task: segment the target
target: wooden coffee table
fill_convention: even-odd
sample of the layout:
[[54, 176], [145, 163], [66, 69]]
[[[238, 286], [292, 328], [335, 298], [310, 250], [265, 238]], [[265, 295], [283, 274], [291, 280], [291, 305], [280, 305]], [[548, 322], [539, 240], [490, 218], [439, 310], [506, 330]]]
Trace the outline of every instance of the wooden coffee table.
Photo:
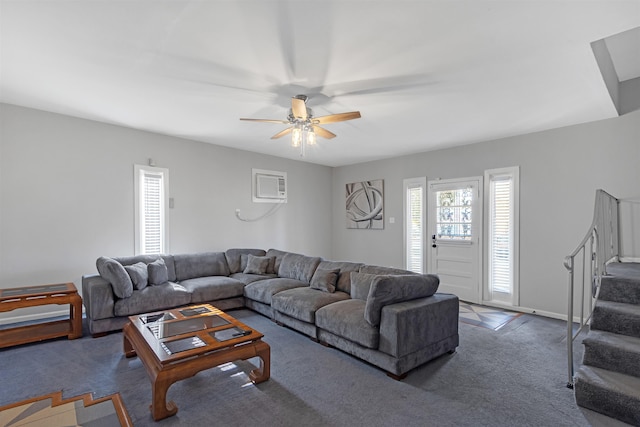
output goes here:
[[0, 330], [0, 348], [66, 336], [70, 339], [75, 339], [82, 336], [82, 300], [73, 283], [61, 283], [14, 288], [0, 289], [0, 312], [5, 312], [23, 308], [53, 304], [69, 304], [69, 319], [55, 321], [43, 322]]
[[191, 377], [200, 371], [238, 360], [245, 360], [255, 357], [260, 357], [260, 367], [251, 371], [249, 377], [256, 384], [270, 379], [270, 346], [262, 340], [263, 334], [245, 325], [231, 316], [208, 304], [203, 304], [128, 317], [130, 322], [123, 327], [124, 345], [124, 352], [127, 357], [139, 356], [150, 378], [152, 385], [152, 403], [150, 409], [155, 421], [177, 414], [178, 408], [173, 401], [165, 402], [168, 388], [177, 381]]

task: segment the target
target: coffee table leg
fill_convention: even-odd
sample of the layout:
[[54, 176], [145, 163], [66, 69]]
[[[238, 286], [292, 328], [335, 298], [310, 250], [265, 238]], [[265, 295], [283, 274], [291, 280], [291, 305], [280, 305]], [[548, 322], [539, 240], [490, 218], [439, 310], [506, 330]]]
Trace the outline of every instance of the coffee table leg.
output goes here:
[[270, 378], [270, 348], [268, 344], [262, 341], [255, 344], [255, 347], [257, 355], [260, 359], [260, 367], [251, 371], [249, 376], [252, 381], [256, 384], [266, 381]]
[[175, 415], [178, 411], [177, 405], [172, 401], [166, 402], [166, 397], [168, 389], [172, 384], [172, 382], [164, 379], [161, 372], [156, 379], [152, 383], [152, 404], [150, 408], [154, 420], [156, 421]]

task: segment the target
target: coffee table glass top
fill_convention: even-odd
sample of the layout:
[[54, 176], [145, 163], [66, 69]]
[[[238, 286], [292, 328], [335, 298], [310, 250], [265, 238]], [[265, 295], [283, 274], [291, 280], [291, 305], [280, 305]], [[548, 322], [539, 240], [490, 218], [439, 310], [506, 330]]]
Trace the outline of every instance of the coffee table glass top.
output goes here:
[[166, 338], [190, 332], [209, 329], [220, 326], [227, 325], [230, 323], [218, 315], [197, 316], [192, 318], [188, 318], [180, 320], [169, 319], [165, 319], [166, 315], [157, 320], [147, 324], [147, 326], [154, 334], [158, 338]]
[[226, 313], [208, 304], [145, 314], [130, 317], [131, 324], [136, 328], [161, 362], [165, 363], [187, 357], [259, 339], [263, 337], [261, 333], [245, 325]]
[[65, 292], [69, 290], [69, 286], [65, 283], [66, 284], [59, 284], [43, 285], [27, 287], [17, 288], [4, 289], [0, 289], [0, 297], [6, 298], [7, 297], [17, 297], [34, 294], [52, 293], [59, 292]]

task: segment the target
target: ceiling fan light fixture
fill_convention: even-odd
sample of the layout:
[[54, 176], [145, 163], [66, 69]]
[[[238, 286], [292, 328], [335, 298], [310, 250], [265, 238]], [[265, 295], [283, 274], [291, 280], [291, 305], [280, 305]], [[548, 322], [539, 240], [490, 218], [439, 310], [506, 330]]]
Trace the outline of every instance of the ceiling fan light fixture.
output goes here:
[[286, 120], [243, 118], [239, 120], [260, 122], [289, 124], [290, 126], [271, 137], [271, 139], [276, 139], [291, 133], [291, 145], [295, 148], [300, 148], [300, 153], [301, 157], [305, 157], [305, 149], [307, 145], [311, 146], [316, 145], [318, 136], [324, 138], [331, 139], [337, 135], [318, 125], [327, 124], [360, 118], [360, 111], [332, 114], [318, 117], [314, 117], [311, 109], [305, 105], [308, 98], [306, 95], [297, 95], [292, 98], [288, 116]]
[[296, 125], [292, 131], [292, 139], [291, 141], [292, 147], [297, 148], [301, 146], [302, 140], [303, 134], [302, 136], [302, 131], [301, 127], [297, 126]]
[[315, 145], [316, 143], [316, 136], [314, 131], [312, 127], [308, 127], [305, 133], [306, 135], [306, 140], [308, 145]]

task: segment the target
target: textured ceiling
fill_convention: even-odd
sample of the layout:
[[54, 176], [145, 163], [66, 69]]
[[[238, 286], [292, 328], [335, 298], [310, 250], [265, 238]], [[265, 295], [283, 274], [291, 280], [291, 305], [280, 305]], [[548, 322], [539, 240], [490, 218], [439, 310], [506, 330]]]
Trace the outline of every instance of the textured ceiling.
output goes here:
[[325, 126], [339, 136], [308, 149], [304, 161], [335, 166], [455, 146], [608, 118], [617, 115], [591, 51], [590, 43], [640, 26], [640, 1], [609, 0], [503, 1], [347, 1], [308, 0], [294, 1], [220, 1], [140, 0], [136, 1], [0, 0], [0, 101], [145, 130], [293, 159], [301, 159], [286, 137], [272, 141], [270, 137], [285, 127], [277, 124], [241, 122], [240, 117], [285, 119], [292, 95], [307, 94], [315, 116], [358, 110], [363, 118]]

